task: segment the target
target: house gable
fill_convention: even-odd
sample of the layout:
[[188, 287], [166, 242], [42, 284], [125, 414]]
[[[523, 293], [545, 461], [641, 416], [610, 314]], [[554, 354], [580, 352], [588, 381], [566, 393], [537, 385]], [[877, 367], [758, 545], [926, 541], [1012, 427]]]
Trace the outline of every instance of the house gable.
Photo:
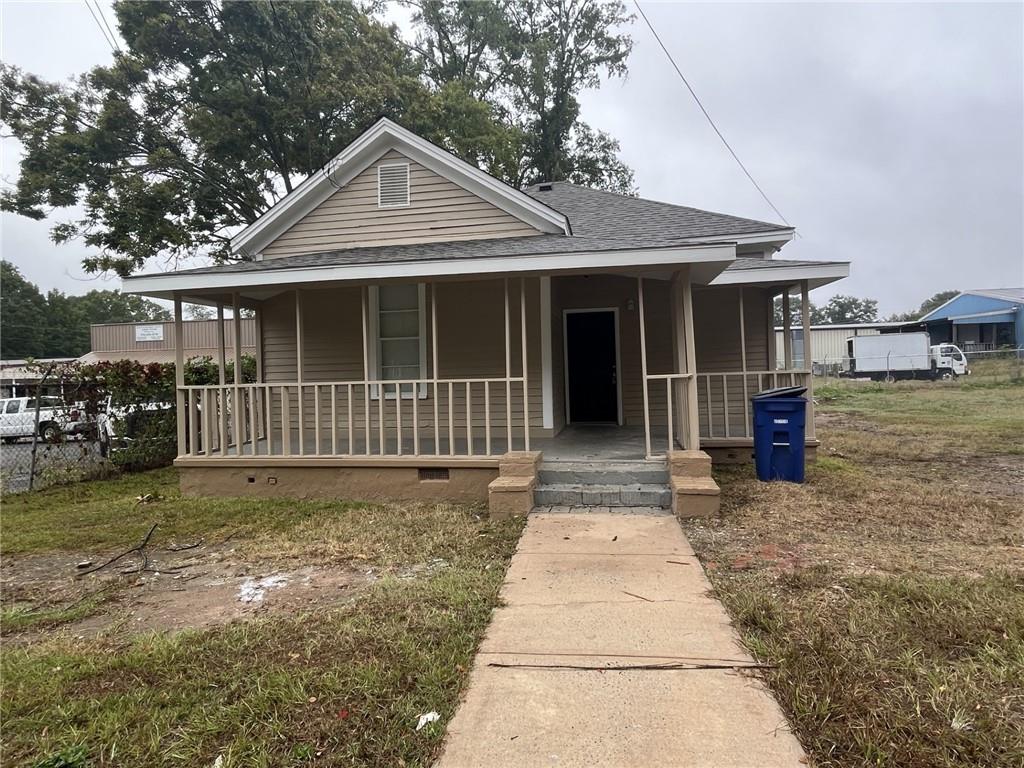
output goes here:
[[[357, 247], [539, 235], [541, 231], [395, 149], [389, 149], [263, 248], [262, 254], [265, 259]], [[403, 178], [400, 170], [408, 167], [408, 201], [400, 197], [379, 199], [378, 169], [384, 166], [387, 179]]]
[[[331, 198], [358, 179], [361, 184], [366, 170], [393, 151], [410, 163], [410, 183], [433, 185], [433, 189], [420, 191], [445, 199], [445, 181], [454, 186], [446, 190], [456, 196], [467, 193], [505, 213], [531, 230], [525, 234], [544, 233], [571, 235], [571, 228], [565, 215], [502, 182], [387, 119], [383, 118], [355, 140], [320, 170], [311, 175], [263, 215], [232, 238], [231, 247], [233, 253], [246, 259], [261, 259], [268, 248]], [[436, 242], [445, 238], [458, 239], [506, 237], [510, 235], [470, 225], [438, 238], [438, 232], [393, 238], [385, 231], [386, 238], [372, 237], [346, 242], [346, 237], [302, 234], [312, 238], [309, 248], [292, 247], [276, 249], [272, 257], [300, 253], [313, 253], [365, 244]], [[390, 185], [385, 200], [387, 210], [380, 209], [373, 219], [401, 212], [409, 214], [406, 221], [413, 222], [412, 216], [425, 213], [404, 205], [401, 194]], [[376, 171], [372, 171], [374, 188], [372, 199], [376, 201]], [[389, 175], [390, 184], [396, 183], [395, 175]], [[351, 190], [361, 190], [359, 182]], [[509, 225], [506, 221], [490, 223]]]

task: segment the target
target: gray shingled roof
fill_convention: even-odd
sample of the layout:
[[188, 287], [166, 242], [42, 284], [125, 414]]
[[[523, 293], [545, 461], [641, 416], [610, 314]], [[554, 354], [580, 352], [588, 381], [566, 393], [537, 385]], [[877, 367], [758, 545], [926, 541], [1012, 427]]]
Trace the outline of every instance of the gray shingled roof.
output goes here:
[[758, 232], [792, 229], [784, 226], [585, 188], [562, 182], [552, 183], [550, 191], [540, 191], [536, 185], [523, 191], [566, 215], [570, 219], [573, 235], [543, 234], [534, 236], [350, 248], [250, 262], [243, 262], [179, 271], [174, 274], [198, 274], [248, 272], [311, 267], [352, 265], [374, 263], [402, 263], [458, 259], [597, 252], [680, 246], [699, 238], [721, 238], [721, 242], [729, 242], [731, 237]]
[[720, 236], [731, 236], [781, 230], [792, 230], [790, 226], [765, 222], [578, 186], [567, 182], [553, 182], [531, 186], [522, 191], [568, 217], [574, 235], [607, 238], [629, 237], [676, 240]]
[[837, 264], [844, 264], [850, 262], [822, 261], [794, 260], [784, 259], [771, 259], [738, 257], [730, 263], [727, 269], [743, 270], [780, 268], [798, 266], [825, 266]]

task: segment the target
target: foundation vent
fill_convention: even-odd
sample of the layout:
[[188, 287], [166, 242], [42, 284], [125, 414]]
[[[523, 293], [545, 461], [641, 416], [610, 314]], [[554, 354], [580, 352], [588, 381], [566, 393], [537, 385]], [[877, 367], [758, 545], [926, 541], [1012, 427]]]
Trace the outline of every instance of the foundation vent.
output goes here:
[[421, 481], [449, 481], [449, 468], [419, 468], [418, 473], [418, 479]]

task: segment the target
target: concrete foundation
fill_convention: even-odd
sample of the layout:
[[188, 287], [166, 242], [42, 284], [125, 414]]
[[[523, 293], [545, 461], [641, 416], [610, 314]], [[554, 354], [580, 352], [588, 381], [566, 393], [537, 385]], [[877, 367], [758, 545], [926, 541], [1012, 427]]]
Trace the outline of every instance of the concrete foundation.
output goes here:
[[457, 466], [420, 468], [415, 466], [189, 466], [179, 466], [180, 485], [183, 495], [275, 498], [364, 500], [369, 501], [423, 501], [469, 503], [483, 503], [488, 501], [488, 486], [498, 475], [498, 467], [461, 467]]

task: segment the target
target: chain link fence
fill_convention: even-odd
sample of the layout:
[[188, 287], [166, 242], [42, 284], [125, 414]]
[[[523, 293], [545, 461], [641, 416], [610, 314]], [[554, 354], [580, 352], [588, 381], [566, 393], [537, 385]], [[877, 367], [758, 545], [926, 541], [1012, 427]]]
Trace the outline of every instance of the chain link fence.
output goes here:
[[[826, 357], [821, 361], [812, 363], [813, 375], [829, 380], [871, 379], [878, 381], [925, 380], [936, 378], [958, 378], [954, 376], [935, 376], [935, 371], [924, 356], [899, 355], [900, 358], [921, 357], [920, 365], [912, 370], [893, 369], [891, 359], [887, 356], [860, 356], [856, 358], [856, 367], [850, 356]], [[1010, 383], [1024, 380], [1024, 348], [1003, 348], [999, 349], [962, 351], [969, 373], [968, 381], [983, 383]], [[854, 370], [859, 365], [860, 371]]]
[[[0, 399], [0, 493], [6, 494], [37, 490], [50, 486], [170, 465], [176, 454], [175, 365], [122, 360], [114, 362], [90, 364], [68, 363], [41, 368], [39, 385], [32, 396]], [[211, 385], [221, 380], [218, 366], [208, 356], [187, 360], [185, 370], [186, 385]], [[250, 356], [243, 356], [242, 381], [255, 380], [255, 360]], [[224, 379], [233, 382], [234, 366], [227, 364]]]

